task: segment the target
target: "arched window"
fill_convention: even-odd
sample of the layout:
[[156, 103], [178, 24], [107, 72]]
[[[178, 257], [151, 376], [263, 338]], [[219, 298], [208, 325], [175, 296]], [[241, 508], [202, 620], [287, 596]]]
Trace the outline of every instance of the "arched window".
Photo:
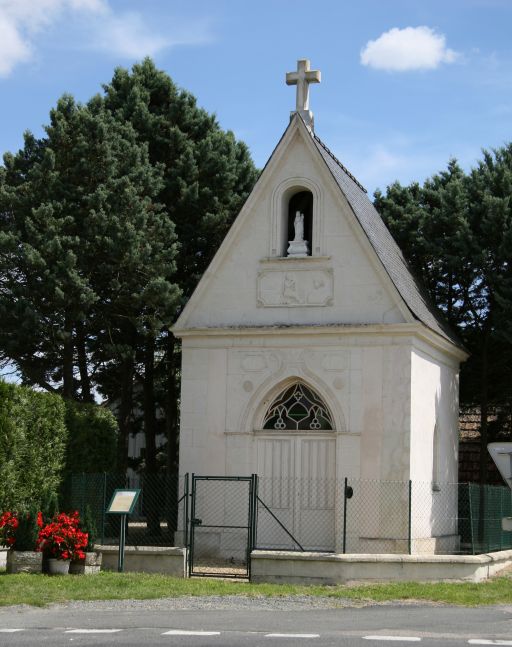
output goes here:
[[266, 413], [263, 428], [279, 431], [289, 430], [296, 431], [302, 430], [306, 431], [333, 430], [333, 424], [331, 415], [327, 407], [320, 397], [310, 388], [300, 382], [296, 382], [284, 390], [273, 402]]
[[[295, 193], [291, 196], [288, 203], [287, 220], [287, 230], [288, 234], [286, 243], [285, 256], [303, 256], [312, 254], [313, 226], [313, 194], [309, 191], [303, 190]], [[300, 232], [297, 231], [297, 219], [298, 213], [301, 220], [300, 228]], [[298, 243], [303, 242], [302, 246]]]

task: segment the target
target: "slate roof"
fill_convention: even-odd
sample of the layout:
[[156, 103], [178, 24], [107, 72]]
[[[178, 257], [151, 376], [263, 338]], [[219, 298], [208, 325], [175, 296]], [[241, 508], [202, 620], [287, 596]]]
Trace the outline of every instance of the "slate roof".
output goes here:
[[425, 289], [414, 276], [401, 251], [369, 198], [366, 190], [346, 168], [339, 161], [315, 134], [311, 133], [315, 145], [330, 171], [338, 186], [346, 198], [354, 214], [390, 278], [413, 316], [429, 328], [463, 349], [463, 345], [457, 336], [443, 320], [441, 315], [430, 301]]

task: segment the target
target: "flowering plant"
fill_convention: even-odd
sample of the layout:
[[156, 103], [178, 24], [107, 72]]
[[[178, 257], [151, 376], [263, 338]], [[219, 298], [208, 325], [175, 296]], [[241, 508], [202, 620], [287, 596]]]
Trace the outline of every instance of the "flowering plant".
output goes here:
[[0, 517], [0, 544], [4, 547], [13, 547], [16, 540], [16, 530], [18, 526], [18, 520], [16, 515], [12, 512], [6, 511]]
[[0, 516], [0, 545], [13, 549], [20, 550], [33, 550], [38, 531], [43, 525], [42, 513], [32, 510], [16, 513], [7, 511]]
[[88, 542], [88, 535], [79, 529], [79, 525], [80, 521], [78, 512], [74, 512], [69, 514], [61, 513], [54, 516], [53, 520], [41, 529], [36, 544], [36, 550], [42, 552], [48, 557], [64, 560], [77, 559], [85, 559], [85, 554], [82, 549], [85, 548]]

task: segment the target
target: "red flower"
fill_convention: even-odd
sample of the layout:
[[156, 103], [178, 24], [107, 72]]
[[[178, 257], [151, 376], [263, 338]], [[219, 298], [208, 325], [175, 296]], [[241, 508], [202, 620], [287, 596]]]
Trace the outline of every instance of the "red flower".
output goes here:
[[16, 539], [16, 531], [19, 522], [15, 513], [7, 511], [0, 516], [0, 545], [10, 547], [14, 546]]
[[53, 520], [41, 529], [39, 533], [36, 545], [36, 550], [41, 551], [48, 555], [52, 555], [58, 559], [81, 559], [83, 553], [81, 549], [87, 545], [88, 539], [88, 534], [80, 531], [78, 526], [80, 522], [78, 511], [69, 514], [61, 513], [55, 516]]

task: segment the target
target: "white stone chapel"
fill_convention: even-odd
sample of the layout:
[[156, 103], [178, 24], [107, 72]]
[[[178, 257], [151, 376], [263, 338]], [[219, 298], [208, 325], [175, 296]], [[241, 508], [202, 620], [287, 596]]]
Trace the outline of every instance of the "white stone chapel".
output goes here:
[[[421, 515], [412, 534], [419, 553], [455, 548], [457, 526], [436, 522], [436, 506], [456, 517], [456, 496], [443, 494], [443, 485], [457, 481], [459, 363], [467, 357], [462, 346], [433, 310], [365, 190], [316, 135], [309, 105], [309, 84], [320, 82], [320, 72], [311, 70], [308, 60], [299, 60], [297, 71], [286, 75], [287, 84], [296, 86], [296, 110], [247, 200], [173, 329], [182, 340], [182, 367], [180, 472], [222, 476], [259, 474], [272, 508], [310, 549], [340, 551], [340, 489], [332, 495], [318, 483], [373, 483], [366, 501], [372, 505], [363, 522], [351, 529], [349, 550], [370, 553], [374, 544], [380, 552], [402, 552], [404, 533], [392, 521], [401, 496], [374, 484], [422, 484]], [[297, 498], [283, 484], [297, 482], [317, 484]]]

